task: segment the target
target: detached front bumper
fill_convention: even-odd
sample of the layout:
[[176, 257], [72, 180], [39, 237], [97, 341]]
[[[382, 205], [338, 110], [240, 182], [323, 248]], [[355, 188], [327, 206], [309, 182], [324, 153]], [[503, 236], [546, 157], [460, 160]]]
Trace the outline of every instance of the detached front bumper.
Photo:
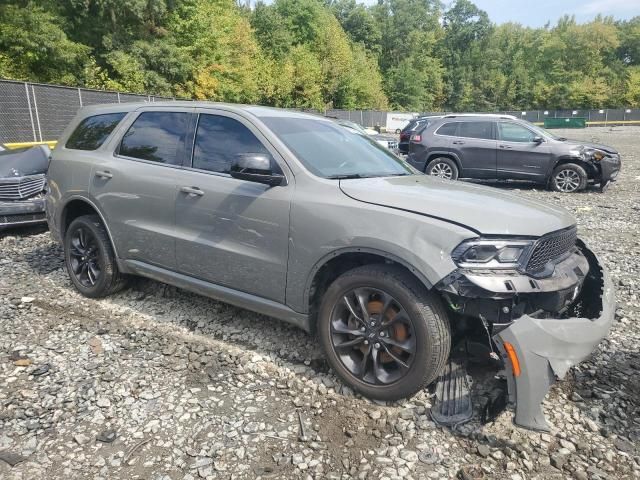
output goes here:
[[43, 195], [39, 195], [30, 199], [10, 201], [0, 201], [0, 228], [40, 223], [46, 222], [45, 209], [45, 204]]
[[603, 158], [600, 162], [600, 182], [602, 186], [607, 184], [616, 180], [619, 173], [621, 169], [621, 161], [619, 155], [615, 155], [615, 156]]
[[588, 358], [608, 332], [613, 321], [615, 308], [614, 289], [606, 272], [594, 254], [579, 240], [575, 251], [554, 266], [554, 272], [549, 277], [537, 278], [520, 272], [491, 270], [483, 271], [457, 270], [436, 285], [456, 314], [482, 322], [501, 354], [506, 371], [510, 404], [515, 404], [515, 424], [537, 430], [549, 430], [541, 404], [551, 385], [558, 379], [563, 379], [569, 368]]
[[[607, 336], [613, 321], [615, 309], [614, 289], [607, 273], [599, 263], [595, 255], [584, 247], [583, 252], [589, 261], [590, 267], [589, 273], [584, 281], [581, 292], [575, 302], [589, 302], [589, 317], [553, 318], [534, 318], [528, 315], [523, 315], [493, 337], [502, 354], [507, 371], [509, 398], [516, 410], [514, 422], [518, 425], [531, 429], [547, 431], [549, 427], [545, 419], [541, 404], [551, 385], [558, 379], [563, 379], [570, 367], [587, 359], [603, 338]], [[593, 314], [598, 309], [599, 313]]]

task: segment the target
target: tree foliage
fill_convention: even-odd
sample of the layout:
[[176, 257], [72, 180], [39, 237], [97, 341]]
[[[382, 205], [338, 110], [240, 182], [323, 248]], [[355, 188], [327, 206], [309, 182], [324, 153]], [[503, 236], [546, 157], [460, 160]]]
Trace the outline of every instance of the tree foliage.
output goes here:
[[541, 108], [569, 108], [640, 107], [640, 16], [624, 22], [601, 16], [579, 25], [573, 17], [565, 16], [555, 24], [535, 29], [512, 23], [497, 25], [470, 0], [456, 0], [444, 10], [440, 0], [379, 0], [369, 7], [354, 0], [275, 0], [248, 8], [233, 0], [3, 0], [0, 4], [0, 77], [189, 98], [307, 108], [395, 108], [415, 111], [460, 110], [503, 110]]

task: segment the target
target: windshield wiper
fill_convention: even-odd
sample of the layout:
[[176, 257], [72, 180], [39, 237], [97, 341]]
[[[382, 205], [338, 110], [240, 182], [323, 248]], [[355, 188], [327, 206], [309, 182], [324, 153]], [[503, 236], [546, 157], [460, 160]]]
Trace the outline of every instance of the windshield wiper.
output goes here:
[[340, 174], [328, 176], [325, 178], [332, 179], [352, 179], [367, 178], [369, 177], [359, 174], [355, 173], [353, 174]]

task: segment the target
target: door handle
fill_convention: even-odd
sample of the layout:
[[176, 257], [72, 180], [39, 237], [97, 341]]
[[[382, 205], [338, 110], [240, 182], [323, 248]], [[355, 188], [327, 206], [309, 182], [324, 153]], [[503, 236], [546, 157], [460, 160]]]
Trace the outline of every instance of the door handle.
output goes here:
[[466, 143], [463, 141], [453, 141], [453, 144], [462, 145]]
[[185, 186], [180, 188], [180, 191], [189, 195], [198, 196], [203, 196], [204, 192], [200, 189], [197, 187], [191, 187]]
[[504, 149], [512, 149], [512, 147], [507, 145], [499, 145], [499, 148]]
[[101, 171], [99, 170], [95, 172], [95, 176], [101, 178], [106, 179], [110, 179], [114, 176], [108, 171]]

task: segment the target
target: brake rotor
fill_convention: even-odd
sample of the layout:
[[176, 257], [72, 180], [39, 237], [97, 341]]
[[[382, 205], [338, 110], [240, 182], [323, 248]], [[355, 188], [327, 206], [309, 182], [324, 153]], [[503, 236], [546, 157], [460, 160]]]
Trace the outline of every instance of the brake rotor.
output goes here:
[[[405, 341], [408, 337], [408, 330], [405, 324], [399, 323], [395, 323], [391, 328], [389, 333], [392, 339], [399, 341]], [[380, 314], [384, 306], [383, 302], [377, 299], [373, 299], [368, 302], [367, 309], [370, 315], [375, 314]], [[391, 321], [398, 312], [392, 308], [388, 308], [384, 319], [385, 323]], [[382, 363], [389, 363], [394, 361], [392, 357], [385, 351], [382, 351], [379, 358]], [[400, 355], [403, 351], [398, 347], [394, 346], [389, 349], [396, 355]], [[364, 354], [367, 347], [361, 346], [361, 350]]]

